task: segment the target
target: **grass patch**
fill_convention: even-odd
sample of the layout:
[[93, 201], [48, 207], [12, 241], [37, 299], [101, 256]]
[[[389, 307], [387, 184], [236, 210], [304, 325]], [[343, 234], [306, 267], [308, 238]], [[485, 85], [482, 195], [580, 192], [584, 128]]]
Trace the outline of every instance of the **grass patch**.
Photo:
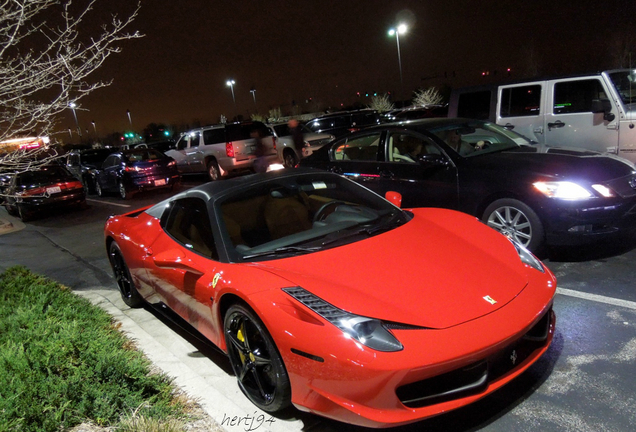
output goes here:
[[182, 400], [174, 397], [171, 381], [166, 375], [150, 374], [151, 364], [116, 327], [109, 314], [55, 282], [34, 274], [22, 267], [13, 267], [0, 275], [0, 431], [61, 431], [85, 422], [103, 426], [124, 426], [129, 431], [131, 415], [168, 423], [184, 416], [185, 407]]

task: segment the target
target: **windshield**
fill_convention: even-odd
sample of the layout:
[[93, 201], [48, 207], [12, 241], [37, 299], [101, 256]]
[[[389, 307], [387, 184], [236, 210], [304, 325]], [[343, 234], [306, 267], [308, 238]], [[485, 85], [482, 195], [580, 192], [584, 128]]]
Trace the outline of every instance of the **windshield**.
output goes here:
[[406, 213], [370, 191], [343, 177], [332, 175], [314, 174], [310, 176], [298, 176], [283, 178], [257, 186], [217, 205], [216, 213], [221, 215], [227, 239], [229, 238], [237, 258], [243, 261], [258, 259], [271, 259], [303, 253], [308, 253], [360, 240], [395, 227], [407, 221]]
[[471, 121], [463, 123], [451, 123], [436, 127], [429, 130], [460, 155], [466, 157], [470, 157], [517, 148], [524, 145], [530, 145], [531, 141], [521, 135], [493, 123], [477, 121]]
[[618, 94], [625, 105], [636, 102], [636, 68], [631, 70], [625, 70], [613, 72], [608, 74]]

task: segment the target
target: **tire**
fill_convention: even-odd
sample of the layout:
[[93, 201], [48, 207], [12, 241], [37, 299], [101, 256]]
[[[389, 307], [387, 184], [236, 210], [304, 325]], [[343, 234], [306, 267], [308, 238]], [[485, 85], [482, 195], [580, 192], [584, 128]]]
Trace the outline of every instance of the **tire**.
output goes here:
[[32, 220], [33, 216], [33, 214], [25, 209], [21, 206], [17, 204], [17, 212], [20, 219], [24, 222], [26, 222]]
[[210, 181], [215, 181], [220, 179], [221, 175], [218, 164], [215, 160], [210, 160], [207, 164], [207, 173]]
[[5, 208], [8, 214], [12, 216], [18, 216], [18, 212], [16, 208], [12, 206], [8, 205], [5, 205]]
[[120, 181], [118, 187], [119, 194], [122, 199], [127, 200], [131, 199], [133, 194], [133, 193], [126, 188], [123, 182], [124, 181]]
[[103, 197], [104, 195], [104, 191], [103, 191], [101, 186], [99, 182], [97, 180], [95, 183], [95, 189], [96, 193], [99, 197]]
[[283, 155], [283, 164], [285, 168], [295, 168], [298, 164], [298, 158], [293, 150], [286, 150]]
[[531, 208], [522, 202], [515, 199], [508, 198], [496, 200], [486, 208], [481, 220], [489, 226], [521, 244], [535, 254], [538, 253], [543, 246], [544, 240], [544, 228], [538, 216]]
[[139, 293], [135, 286], [129, 270], [125, 262], [122, 252], [117, 243], [113, 242], [109, 248], [109, 260], [123, 301], [131, 308], [137, 308], [143, 305], [143, 299]]
[[291, 405], [291, 388], [290, 381], [281, 357], [270, 335], [262, 322], [252, 310], [240, 304], [234, 304], [227, 311], [224, 321], [224, 330], [228, 353], [232, 367], [242, 391], [257, 407], [269, 413], [281, 411]]

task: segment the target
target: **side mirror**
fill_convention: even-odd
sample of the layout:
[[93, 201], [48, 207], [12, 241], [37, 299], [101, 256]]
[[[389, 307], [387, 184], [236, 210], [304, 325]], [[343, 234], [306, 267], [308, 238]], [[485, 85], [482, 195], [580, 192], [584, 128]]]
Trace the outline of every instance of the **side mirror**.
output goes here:
[[400, 193], [393, 191], [389, 191], [385, 193], [385, 198], [390, 202], [396, 206], [401, 208], [402, 199], [402, 195]]
[[592, 101], [592, 113], [604, 113], [603, 119], [610, 122], [615, 119], [615, 114], [611, 113], [612, 108], [611, 103], [609, 99], [596, 99]]

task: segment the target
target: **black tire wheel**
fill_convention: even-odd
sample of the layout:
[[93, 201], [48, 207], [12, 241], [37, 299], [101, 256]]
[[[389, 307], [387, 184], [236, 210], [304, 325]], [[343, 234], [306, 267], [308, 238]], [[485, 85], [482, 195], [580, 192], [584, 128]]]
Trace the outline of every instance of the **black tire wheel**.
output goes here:
[[122, 252], [117, 243], [113, 242], [110, 246], [109, 251], [109, 259], [122, 299], [129, 307], [136, 308], [143, 305], [143, 299], [139, 293], [135, 286], [129, 270], [125, 262]]
[[5, 208], [8, 214], [12, 216], [18, 216], [18, 213], [16, 208], [12, 206], [8, 205], [5, 205]]
[[539, 252], [543, 245], [544, 241], [544, 228], [537, 214], [528, 206], [522, 202], [515, 199], [507, 198], [497, 200], [490, 204], [486, 209], [482, 217], [482, 221], [491, 227], [517, 242], [525, 247], [535, 254]]
[[119, 194], [122, 199], [127, 200], [132, 198], [133, 193], [127, 189], [123, 182], [124, 181], [120, 181], [118, 187]]
[[252, 310], [240, 304], [235, 304], [228, 309], [224, 321], [224, 330], [228, 353], [232, 367], [242, 391], [255, 405], [264, 411], [273, 413], [284, 409], [291, 405], [291, 388], [289, 378], [281, 357], [270, 335], [262, 322]]
[[218, 164], [215, 160], [210, 160], [207, 165], [207, 173], [210, 181], [215, 181], [220, 179], [221, 175], [220, 170]]
[[101, 186], [99, 182], [97, 180], [95, 183], [95, 189], [96, 193], [99, 197], [103, 197], [104, 195], [104, 191], [103, 191]]
[[293, 150], [289, 149], [284, 152], [283, 157], [283, 164], [285, 168], [295, 168], [298, 164], [298, 158]]
[[23, 207], [19, 205], [17, 205], [17, 210], [19, 218], [24, 222], [30, 221], [33, 217], [32, 213], [28, 211]]

